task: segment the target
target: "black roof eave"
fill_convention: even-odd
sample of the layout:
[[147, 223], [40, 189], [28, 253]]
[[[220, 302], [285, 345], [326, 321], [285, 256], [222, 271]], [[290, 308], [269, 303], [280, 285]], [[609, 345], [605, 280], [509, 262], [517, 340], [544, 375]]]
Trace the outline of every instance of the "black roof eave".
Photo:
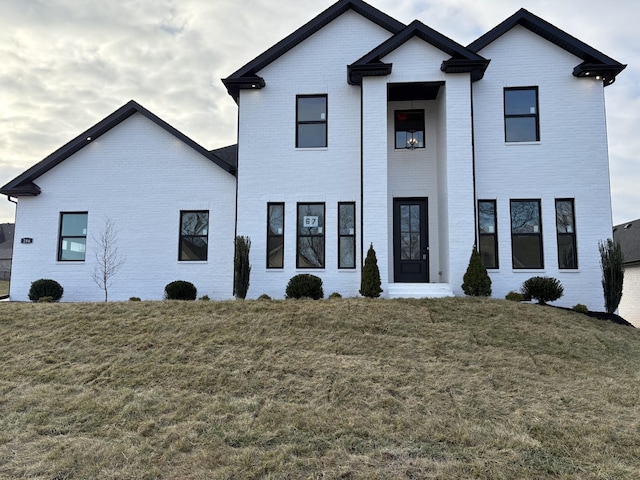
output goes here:
[[32, 196], [40, 194], [40, 188], [34, 183], [36, 179], [62, 162], [134, 114], [138, 112], [186, 144], [230, 174], [235, 174], [235, 169], [216, 155], [210, 152], [136, 102], [132, 100], [45, 158], [2, 187], [0, 189], [0, 194], [11, 196]]
[[352, 10], [395, 35], [403, 29], [405, 25], [361, 0], [340, 0], [307, 23], [226, 78], [222, 80], [228, 92], [237, 103], [240, 89], [251, 88], [251, 82], [246, 82], [242, 79], [257, 78], [257, 73], [265, 67], [312, 35], [347, 11]]
[[419, 38], [451, 56], [451, 59], [444, 61], [441, 66], [441, 70], [446, 73], [456, 73], [471, 72], [474, 81], [482, 78], [490, 60], [488, 60], [417, 20], [416, 20], [352, 64], [348, 66], [348, 79], [350, 84], [361, 84], [362, 78], [367, 71], [367, 66], [371, 66], [372, 74], [383, 75], [379, 65], [389, 65], [387, 74], [391, 72], [390, 64], [382, 63], [381, 59], [388, 55], [412, 38]]
[[[619, 62], [590, 46], [523, 8], [513, 15], [483, 35], [467, 46], [471, 51], [478, 52], [516, 26], [520, 25], [547, 40], [577, 57], [582, 59], [584, 63], [574, 69], [573, 76], [584, 76], [585, 72], [596, 72], [596, 66], [600, 67], [599, 73], [605, 80], [605, 86], [613, 82], [616, 75], [626, 68], [626, 65]], [[590, 69], [584, 70], [581, 65], [590, 65]]]

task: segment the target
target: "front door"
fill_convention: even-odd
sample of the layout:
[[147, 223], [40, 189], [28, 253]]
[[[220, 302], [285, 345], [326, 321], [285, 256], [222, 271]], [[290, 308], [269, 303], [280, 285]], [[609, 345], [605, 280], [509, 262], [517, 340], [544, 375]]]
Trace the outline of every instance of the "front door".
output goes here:
[[394, 245], [394, 281], [410, 283], [429, 283], [429, 254], [427, 220], [427, 212], [428, 198], [421, 197], [419, 198], [394, 198], [394, 223], [393, 227]]

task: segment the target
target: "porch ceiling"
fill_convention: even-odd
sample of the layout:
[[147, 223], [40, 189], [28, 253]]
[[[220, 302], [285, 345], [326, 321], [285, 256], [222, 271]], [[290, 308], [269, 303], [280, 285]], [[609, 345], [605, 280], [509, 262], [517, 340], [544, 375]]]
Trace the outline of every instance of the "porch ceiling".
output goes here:
[[445, 82], [413, 82], [411, 83], [394, 83], [388, 85], [388, 102], [418, 100], [436, 100], [440, 88]]

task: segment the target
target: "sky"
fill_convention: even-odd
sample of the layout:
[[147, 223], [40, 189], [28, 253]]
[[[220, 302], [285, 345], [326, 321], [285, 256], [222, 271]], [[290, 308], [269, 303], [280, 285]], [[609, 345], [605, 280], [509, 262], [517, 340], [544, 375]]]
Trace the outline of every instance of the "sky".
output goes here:
[[[78, 0], [0, 0], [0, 187], [132, 99], [133, 99], [209, 150], [236, 143], [237, 107], [220, 81], [333, 4], [332, 0]], [[421, 0], [368, 0], [369, 4], [406, 24], [417, 19], [465, 46], [523, 7], [627, 66], [614, 84], [605, 88], [614, 225], [640, 218], [640, 29], [636, 23], [640, 15], [640, 3], [636, 0]], [[0, 222], [14, 222], [15, 205], [0, 195]]]

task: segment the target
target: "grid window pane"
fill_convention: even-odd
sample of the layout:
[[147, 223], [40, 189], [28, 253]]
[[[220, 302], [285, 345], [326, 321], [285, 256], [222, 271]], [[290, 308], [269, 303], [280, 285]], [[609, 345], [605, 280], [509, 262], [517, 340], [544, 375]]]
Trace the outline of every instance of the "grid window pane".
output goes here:
[[208, 258], [208, 235], [209, 211], [180, 211], [180, 229], [179, 252], [178, 257], [179, 261], [206, 261]]
[[338, 244], [338, 268], [350, 269], [355, 268], [356, 264], [355, 251], [356, 240], [355, 233], [355, 202], [338, 203], [338, 235], [339, 239]]
[[302, 148], [326, 147], [326, 124], [298, 124], [298, 147]]
[[325, 264], [325, 207], [324, 203], [318, 203], [316, 204], [298, 204], [297, 246], [297, 268], [324, 268]]
[[539, 127], [538, 96], [538, 91], [537, 87], [527, 87], [525, 88], [505, 88], [504, 93], [505, 138], [505, 142], [531, 142], [540, 140]]
[[267, 268], [284, 268], [284, 203], [269, 203], [267, 206], [267, 222], [268, 226], [267, 231]]
[[424, 134], [425, 130], [424, 114], [424, 110], [407, 110], [405, 111], [397, 111], [394, 113], [395, 125], [395, 149], [412, 148], [425, 148]]
[[557, 234], [558, 256], [558, 264], [560, 269], [578, 269], [578, 264], [576, 242], [576, 231], [574, 209], [574, 199], [562, 199], [556, 201], [556, 220]]
[[544, 267], [543, 258], [542, 233], [542, 228], [540, 218], [540, 200], [511, 200], [512, 260], [514, 269], [539, 269]]
[[498, 269], [498, 250], [497, 233], [496, 200], [479, 200], [478, 205], [479, 248], [479, 252], [486, 268]]
[[86, 242], [88, 214], [85, 212], [80, 212], [66, 213], [64, 212], [60, 214], [60, 231], [58, 247], [58, 261], [84, 261], [86, 253]]
[[296, 148], [302, 148], [327, 147], [327, 95], [306, 95], [296, 97]]

